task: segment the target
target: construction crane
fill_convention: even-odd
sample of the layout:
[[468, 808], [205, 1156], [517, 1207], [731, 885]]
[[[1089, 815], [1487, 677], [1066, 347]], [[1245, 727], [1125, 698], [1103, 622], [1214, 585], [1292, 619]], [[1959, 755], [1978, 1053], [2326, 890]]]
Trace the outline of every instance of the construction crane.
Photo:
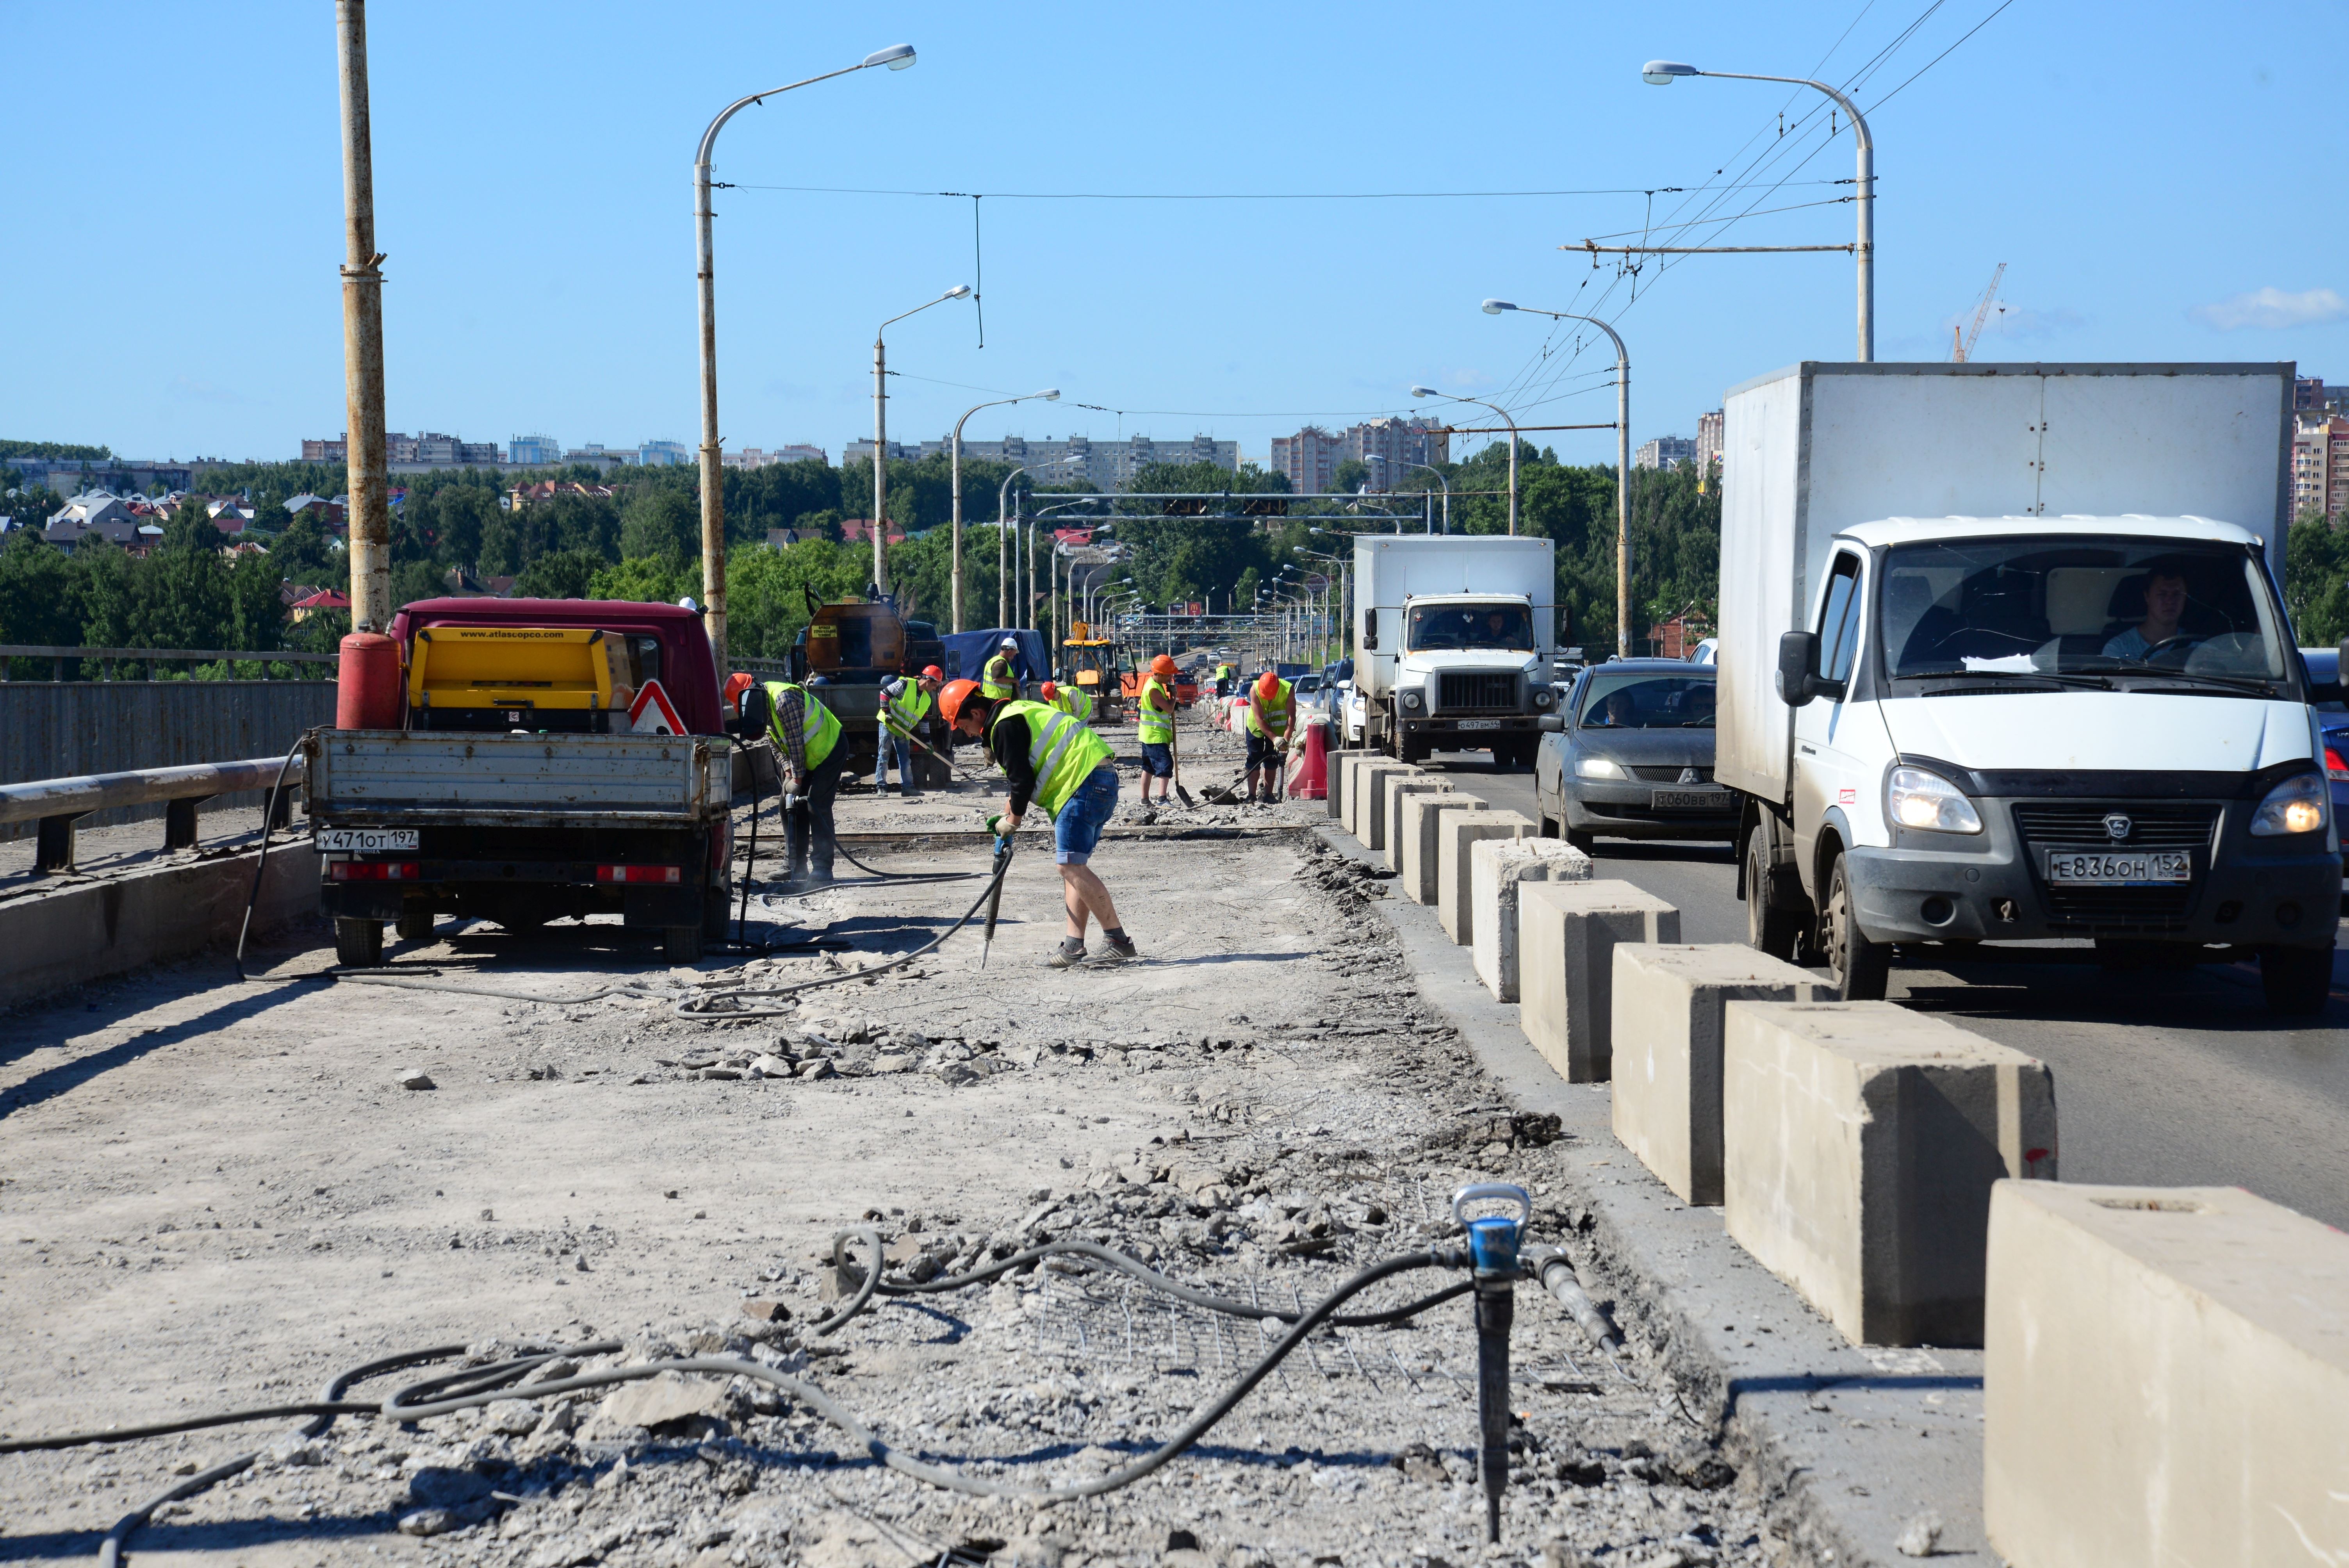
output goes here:
[[2008, 263], [2002, 262], [1998, 265], [1989, 284], [1980, 300], [1970, 329], [1961, 334], [1957, 325], [1953, 323], [1953, 362], [1965, 363], [1971, 359], [1977, 341], [1992, 305]]

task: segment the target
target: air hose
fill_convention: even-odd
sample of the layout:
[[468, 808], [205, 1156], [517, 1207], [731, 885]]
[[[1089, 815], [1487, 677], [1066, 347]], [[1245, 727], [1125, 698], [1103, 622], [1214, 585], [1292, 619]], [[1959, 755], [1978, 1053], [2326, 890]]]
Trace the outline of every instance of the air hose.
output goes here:
[[263, 885], [269, 840], [285, 779], [295, 758], [310, 737], [306, 730], [287, 752], [267, 798], [257, 851], [255, 872], [233, 955], [233, 965], [240, 984], [249, 981], [242, 964], [247, 939]]

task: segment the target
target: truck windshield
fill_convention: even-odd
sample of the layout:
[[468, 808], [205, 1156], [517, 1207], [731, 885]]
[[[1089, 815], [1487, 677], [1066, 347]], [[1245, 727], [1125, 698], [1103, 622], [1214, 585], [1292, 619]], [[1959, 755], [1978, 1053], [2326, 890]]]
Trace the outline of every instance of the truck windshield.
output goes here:
[[1716, 682], [1713, 675], [1661, 675], [1625, 672], [1595, 674], [1589, 679], [1576, 721], [1579, 728], [1710, 727], [1715, 723]]
[[2280, 619], [2264, 576], [2246, 552], [2221, 544], [2154, 540], [2018, 538], [1895, 546], [1887, 554], [1878, 602], [1886, 669], [1894, 679], [1957, 675], [2134, 676], [2264, 692], [2289, 671]]
[[1406, 649], [1411, 652], [1484, 650], [1532, 651], [1535, 647], [1530, 610], [1524, 603], [1451, 603], [1411, 608], [1408, 618]]

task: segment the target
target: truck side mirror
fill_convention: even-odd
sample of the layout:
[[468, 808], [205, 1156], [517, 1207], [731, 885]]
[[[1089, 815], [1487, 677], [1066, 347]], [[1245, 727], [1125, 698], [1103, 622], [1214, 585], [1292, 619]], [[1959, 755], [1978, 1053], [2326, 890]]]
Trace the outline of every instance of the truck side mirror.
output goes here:
[[1816, 634], [1797, 629], [1782, 634], [1778, 650], [1777, 686], [1782, 699], [1790, 707], [1805, 707], [1816, 694], [1814, 685], [1818, 652], [1818, 640]]
[[1361, 646], [1365, 650], [1375, 650], [1378, 645], [1378, 611], [1374, 608], [1365, 608]]

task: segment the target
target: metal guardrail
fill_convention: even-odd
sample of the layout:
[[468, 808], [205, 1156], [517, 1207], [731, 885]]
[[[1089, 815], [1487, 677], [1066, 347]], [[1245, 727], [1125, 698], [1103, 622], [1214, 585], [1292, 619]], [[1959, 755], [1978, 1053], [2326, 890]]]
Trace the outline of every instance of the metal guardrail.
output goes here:
[[16, 657], [47, 658], [53, 661], [52, 681], [64, 682], [67, 665], [91, 659], [106, 665], [126, 662], [169, 662], [310, 663], [336, 665], [339, 655], [281, 650], [265, 651], [240, 650], [133, 648], [101, 648], [48, 645], [0, 645], [0, 682], [8, 679], [5, 660]]
[[[72, 871], [75, 852], [75, 827], [79, 819], [98, 810], [161, 802], [167, 804], [165, 850], [193, 848], [197, 842], [197, 807], [202, 801], [221, 794], [273, 788], [285, 758], [273, 757], [215, 764], [202, 764], [48, 779], [0, 786], [0, 824], [31, 820], [38, 822], [36, 872]], [[290, 821], [291, 800], [299, 775], [289, 773], [289, 787], [277, 799], [268, 827], [280, 829]]]

